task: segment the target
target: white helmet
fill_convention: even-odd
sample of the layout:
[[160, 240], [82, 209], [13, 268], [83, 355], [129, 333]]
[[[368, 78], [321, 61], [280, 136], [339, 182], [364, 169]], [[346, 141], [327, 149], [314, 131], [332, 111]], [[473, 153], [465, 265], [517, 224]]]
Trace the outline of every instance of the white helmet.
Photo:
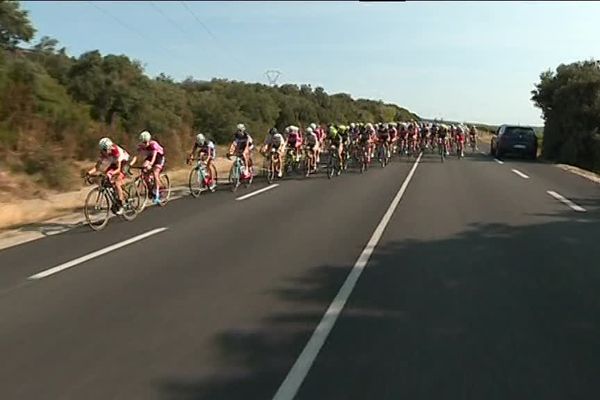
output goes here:
[[309, 126], [309, 127], [306, 128], [306, 133], [308, 134], [312, 134], [313, 132], [313, 128]]
[[245, 125], [241, 123], [238, 123], [237, 126], [237, 130], [240, 131], [245, 131]]
[[353, 122], [351, 123], [350, 124], [350, 128], [354, 129], [356, 126], [357, 125]]
[[313, 130], [317, 129], [317, 127], [316, 123], [311, 123], [310, 126]]
[[291, 130], [291, 126], [287, 126], [285, 129], [285, 133], [289, 133]]
[[372, 129], [373, 127], [372, 123], [368, 122], [370, 123], [368, 123], [365, 125], [368, 129]]
[[201, 133], [200, 133], [196, 135], [196, 143], [199, 145], [204, 145], [205, 141], [206, 141], [205, 136]]
[[139, 134], [139, 140], [143, 142], [148, 142], [151, 140], [151, 136], [150, 132], [149, 132], [145, 130]]
[[103, 137], [105, 138], [101, 138], [99, 142], [99, 148], [106, 151], [107, 150], [111, 147], [112, 147], [113, 143], [108, 137]]
[[299, 131], [299, 128], [296, 126], [291, 125], [293, 126], [290, 127], [291, 131], [295, 132]]

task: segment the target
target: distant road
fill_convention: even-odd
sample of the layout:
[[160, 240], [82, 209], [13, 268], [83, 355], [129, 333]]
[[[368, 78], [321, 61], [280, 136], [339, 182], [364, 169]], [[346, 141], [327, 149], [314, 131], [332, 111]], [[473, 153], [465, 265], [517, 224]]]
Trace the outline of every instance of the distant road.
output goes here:
[[593, 399], [600, 394], [600, 186], [547, 164], [506, 159], [501, 161], [479, 153], [441, 163], [436, 156], [425, 154], [419, 162], [397, 160], [383, 170], [376, 166], [363, 175], [353, 172], [329, 181], [324, 175], [281, 181], [276, 187], [236, 200], [268, 185], [264, 182], [234, 194], [225, 190], [196, 199], [184, 197], [163, 208], [152, 207], [130, 224], [113, 219], [105, 230], [95, 233], [84, 227], [0, 251], [0, 399], [128, 399], [273, 399], [343, 399]]

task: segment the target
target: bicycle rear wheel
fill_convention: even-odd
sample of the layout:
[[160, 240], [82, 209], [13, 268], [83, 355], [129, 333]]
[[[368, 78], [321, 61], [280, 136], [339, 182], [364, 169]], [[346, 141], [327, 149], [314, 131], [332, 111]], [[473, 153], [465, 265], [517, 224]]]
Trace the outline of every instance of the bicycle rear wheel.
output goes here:
[[159, 177], [160, 181], [159, 186], [160, 184], [159, 193], [159, 204], [162, 208], [167, 204], [170, 199], [171, 189], [170, 179], [167, 173], [162, 173]]
[[106, 192], [97, 187], [90, 191], [86, 197], [84, 208], [84, 214], [87, 222], [91, 229], [98, 231], [104, 228], [107, 224], [109, 219], [111, 204], [111, 202]]

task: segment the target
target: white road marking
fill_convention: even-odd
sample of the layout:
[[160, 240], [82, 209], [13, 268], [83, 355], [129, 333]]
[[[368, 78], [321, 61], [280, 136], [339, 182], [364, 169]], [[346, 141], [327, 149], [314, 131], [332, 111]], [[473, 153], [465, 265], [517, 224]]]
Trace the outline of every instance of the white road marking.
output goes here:
[[144, 239], [151, 236], [163, 232], [169, 228], [163, 227], [162, 228], [158, 228], [139, 235], [97, 251], [91, 253], [68, 262], [51, 268], [38, 273], [27, 278], [30, 280], [35, 280], [44, 278], [62, 271], [97, 257]]
[[504, 164], [504, 162], [496, 158], [494, 158], [495, 161], [500, 164]]
[[272, 184], [266, 187], [255, 191], [243, 196], [236, 198], [236, 200], [244, 200], [251, 197], [279, 186], [279, 184], [275, 183], [276, 184]]
[[580, 212], [586, 212], [586, 209], [576, 204], [558, 193], [554, 191], [547, 191], [548, 194], [565, 204], [575, 211]]
[[529, 176], [525, 174], [520, 171], [515, 169], [512, 169], [510, 170], [519, 176], [525, 179], [529, 179]]
[[414, 174], [423, 153], [420, 153], [413, 166], [370, 239], [357, 260], [348, 276], [316, 328], [311, 337], [274, 396], [272, 400], [292, 400], [296, 394], [333, 327], [338, 317], [343, 309], [359, 278], [367, 264], [372, 254]]

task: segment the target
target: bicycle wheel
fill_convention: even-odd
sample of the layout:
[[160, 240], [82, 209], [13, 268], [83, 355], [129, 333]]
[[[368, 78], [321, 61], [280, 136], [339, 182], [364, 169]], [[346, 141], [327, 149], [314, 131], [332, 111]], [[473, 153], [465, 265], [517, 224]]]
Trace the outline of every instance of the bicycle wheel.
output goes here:
[[171, 186], [169, 177], [166, 173], [162, 173], [159, 177], [160, 181], [159, 186], [160, 184], [159, 193], [159, 204], [162, 208], [167, 204], [170, 199], [171, 190]]
[[132, 182], [131, 182], [123, 186], [123, 192], [124, 198], [123, 209], [124, 211], [121, 217], [127, 221], [131, 221], [136, 218], [141, 200], [136, 185]]
[[332, 178], [335, 171], [334, 170], [334, 155], [333, 157], [330, 153], [327, 167], [327, 175], [328, 179], [330, 179]]
[[138, 213], [142, 212], [145, 208], [147, 204], [148, 200], [148, 193], [149, 191], [146, 183], [143, 178], [139, 177], [138, 177], [134, 180], [134, 184], [138, 193], [140, 200], [138, 204]]
[[198, 198], [202, 192], [204, 192], [207, 188], [205, 184], [205, 180], [203, 178], [200, 166], [195, 166], [197, 167], [192, 168], [190, 172], [188, 186], [189, 184], [190, 193], [194, 198]]
[[84, 214], [87, 222], [91, 229], [98, 231], [104, 228], [108, 222], [110, 213], [111, 202], [106, 192], [97, 187], [90, 191], [86, 197], [84, 208]]
[[233, 164], [230, 170], [229, 177], [229, 183], [231, 184], [231, 188], [232, 192], [236, 191], [240, 184], [240, 172], [238, 167], [236, 163]]
[[249, 167], [249, 169], [250, 176], [244, 181], [245, 188], [249, 188], [251, 185], [253, 181], [254, 175], [254, 167], [253, 166]]

